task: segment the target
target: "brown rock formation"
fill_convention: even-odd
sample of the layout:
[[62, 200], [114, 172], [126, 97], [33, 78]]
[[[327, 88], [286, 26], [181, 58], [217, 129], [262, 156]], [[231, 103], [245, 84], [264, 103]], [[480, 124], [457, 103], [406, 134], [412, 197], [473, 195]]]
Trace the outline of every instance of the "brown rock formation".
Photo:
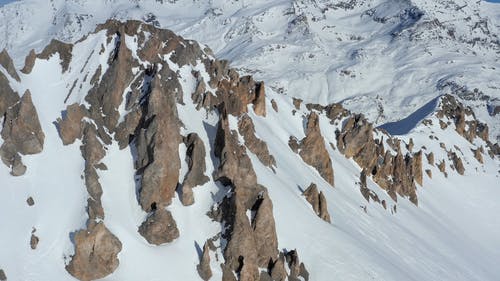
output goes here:
[[264, 82], [259, 82], [255, 84], [255, 98], [252, 103], [253, 103], [253, 107], [255, 114], [264, 117], [266, 116], [266, 112], [265, 93], [265, 89]]
[[188, 171], [185, 176], [182, 185], [182, 192], [181, 201], [185, 206], [190, 205], [194, 203], [194, 198], [191, 189], [196, 186], [202, 185], [209, 181], [209, 179], [205, 174], [206, 169], [205, 158], [206, 153], [205, 148], [203, 142], [196, 133], [191, 133], [185, 138], [184, 142], [187, 146], [186, 157], [186, 161], [188, 165]]
[[428, 177], [432, 179], [432, 171], [430, 169], [426, 169], [425, 171], [428, 176]]
[[[32, 102], [30, 92], [26, 91], [20, 101], [12, 105], [6, 109], [4, 124], [1, 134], [4, 142], [0, 148], [0, 156], [3, 162], [8, 166], [12, 167], [11, 175], [18, 176], [25, 174], [26, 166], [24, 166], [20, 155], [35, 154], [41, 152], [43, 148], [44, 140], [45, 136], [41, 128], [36, 110]], [[0, 101], [0, 105], [8, 105], [10, 101], [8, 96], [3, 96]]]
[[[441, 99], [440, 109], [437, 113], [437, 117], [440, 118], [446, 117], [454, 121], [456, 132], [471, 142], [473, 142], [474, 138], [479, 137], [485, 141], [488, 141], [489, 137], [488, 131], [489, 130], [487, 125], [477, 120], [474, 113], [471, 108], [463, 106], [454, 96], [450, 95], [444, 95]], [[467, 120], [466, 116], [472, 117]]]
[[40, 240], [39, 237], [38, 237], [34, 234], [36, 230], [37, 229], [33, 229], [30, 240], [30, 246], [32, 250], [35, 250], [36, 249], [38, 244]]
[[293, 104], [296, 110], [300, 110], [300, 107], [303, 101], [302, 99], [294, 98], [293, 99]]
[[303, 280], [308, 281], [309, 279], [309, 273], [306, 269], [304, 264], [300, 262], [298, 255], [296, 250], [293, 250], [285, 254], [286, 261], [290, 270], [290, 274], [289, 275], [288, 280], [293, 281], [297, 281], [302, 280], [298, 278], [301, 277]]
[[[274, 261], [278, 258], [277, 241], [271, 202], [264, 187], [257, 184], [257, 179], [250, 160], [243, 146], [239, 145], [236, 131], [230, 131], [224, 104], [220, 108], [221, 117], [215, 142], [215, 154], [220, 160], [220, 165], [214, 173], [214, 179], [231, 186], [232, 194], [224, 199], [218, 217], [229, 227], [221, 236], [228, 241], [224, 250], [225, 264], [223, 268], [223, 280], [232, 280], [234, 271], [239, 274], [239, 280], [259, 280], [259, 267], [264, 268], [268, 266], [270, 261]], [[249, 219], [247, 213], [253, 214]]]
[[303, 194], [306, 198], [306, 199], [311, 205], [316, 215], [325, 221], [330, 223], [331, 221], [330, 216], [328, 212], [326, 199], [323, 193], [318, 191], [317, 187], [314, 183], [310, 183], [312, 184], [305, 190]]
[[117, 256], [122, 248], [121, 242], [106, 228], [103, 223], [91, 223], [87, 229], [78, 231], [74, 236], [75, 246], [75, 253], [70, 263], [66, 266], [66, 270], [77, 279], [84, 281], [88, 281], [102, 278], [112, 273], [118, 267], [119, 263]]
[[299, 154], [305, 163], [315, 168], [322, 177], [330, 184], [334, 187], [334, 172], [332, 167], [332, 163], [325, 145], [325, 142], [321, 133], [319, 125], [319, 119], [317, 114], [312, 111], [308, 118], [306, 132], [306, 137], [300, 141], [299, 148]]
[[34, 66], [36, 59], [36, 53], [34, 49], [31, 49], [31, 50], [25, 59], [25, 64], [23, 68], [21, 71], [22, 73], [27, 74], [31, 73], [32, 70]]
[[15, 68], [13, 62], [6, 49], [3, 49], [1, 53], [0, 51], [0, 65], [4, 67], [9, 75], [13, 78], [19, 82], [20, 82], [20, 77], [19, 77]]
[[[381, 188], [385, 189], [394, 201], [398, 200], [396, 194], [409, 197], [410, 201], [417, 205], [416, 187], [415, 182], [422, 184], [422, 151], [416, 153], [403, 155], [401, 151], [400, 140], [389, 137], [386, 140], [387, 144], [397, 151], [395, 156], [389, 151], [385, 151], [383, 144], [383, 140], [375, 140], [373, 136], [373, 126], [361, 115], [354, 115], [347, 120], [344, 125], [341, 132], [337, 133], [337, 144], [339, 151], [347, 157], [351, 157], [366, 171], [372, 175], [373, 179]], [[361, 191], [365, 193], [365, 198], [371, 198], [370, 191], [362, 187]]]
[[434, 167], [434, 156], [433, 152], [428, 153], [430, 154], [426, 154], [426, 155], [428, 162], [429, 165], [433, 165]]
[[33, 206], [35, 204], [34, 200], [30, 195], [26, 201], [28, 205], [29, 206]]
[[[166, 206], [170, 203], [175, 194], [178, 183], [180, 164], [178, 149], [182, 139], [180, 132], [180, 122], [178, 118], [174, 89], [178, 82], [174, 73], [165, 65], [162, 70], [152, 81], [147, 107], [147, 111], [144, 116], [144, 120], [137, 137], [137, 149], [138, 157], [136, 160], [136, 168], [142, 177], [139, 199], [142, 208], [148, 212], [152, 210], [152, 206], [155, 205], [159, 208]], [[171, 80], [161, 78], [171, 77]]]
[[275, 100], [273, 99], [272, 98], [271, 103], [272, 107], [275, 112], [278, 112], [278, 106]]
[[177, 227], [176, 223], [169, 211], [163, 208], [153, 210], [146, 220], [142, 223], [138, 230], [141, 235], [151, 244], [159, 245], [170, 242], [174, 240], [179, 237], [179, 231]]
[[19, 102], [8, 109], [5, 116], [4, 127], [1, 134], [5, 141], [2, 147], [8, 150], [12, 149], [12, 151], [18, 152], [24, 155], [38, 153], [42, 151], [45, 136], [41, 128], [37, 113], [32, 101], [30, 92], [27, 90]]
[[73, 104], [68, 106], [62, 119], [58, 118], [57, 122], [58, 122], [60, 136], [62, 140], [64, 145], [72, 144], [77, 138], [81, 138], [83, 133], [83, 127], [82, 118], [86, 116], [86, 111], [83, 105]]
[[[55, 39], [52, 39], [50, 43], [44, 49], [41, 53], [37, 55], [37, 58], [48, 60], [54, 54], [58, 53], [61, 60], [60, 64], [62, 68], [63, 73], [67, 71], [72, 58], [72, 54], [73, 46], [72, 44], [65, 43]], [[31, 72], [32, 66], [30, 68], [31, 61], [24, 67], [28, 66], [27, 70], [26, 68], [27, 73]]]
[[212, 272], [210, 266], [210, 257], [209, 252], [210, 250], [207, 242], [204, 244], [202, 256], [200, 260], [200, 262], [197, 266], [197, 270], [199, 275], [204, 281], [208, 281], [212, 276]]
[[484, 162], [483, 156], [484, 150], [482, 146], [480, 148], [476, 149], [471, 149], [474, 154], [474, 156], [478, 161], [478, 163], [479, 161], [482, 165]]
[[270, 154], [266, 143], [260, 139], [255, 135], [255, 130], [253, 122], [251, 118], [247, 114], [243, 114], [240, 118], [238, 122], [238, 129], [243, 138], [245, 142], [245, 146], [253, 153], [254, 153], [263, 164], [269, 167], [276, 166], [276, 162], [273, 156]]
[[460, 175], [464, 175], [465, 169], [462, 162], [461, 158], [454, 152], [453, 152], [448, 156], [450, 157], [452, 162], [453, 162], [453, 166]]

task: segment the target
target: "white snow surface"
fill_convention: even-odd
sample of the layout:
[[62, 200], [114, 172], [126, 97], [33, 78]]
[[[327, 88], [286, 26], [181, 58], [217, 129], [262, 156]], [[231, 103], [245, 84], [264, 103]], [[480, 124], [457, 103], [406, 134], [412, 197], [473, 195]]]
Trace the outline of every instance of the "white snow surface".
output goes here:
[[[417, 123], [399, 136], [404, 142], [413, 137], [416, 149], [424, 146], [435, 154], [436, 163], [448, 156], [438, 143], [443, 142], [462, 157], [466, 172], [462, 177], [447, 166], [448, 178], [424, 160], [424, 169], [432, 170], [432, 180], [425, 173], [423, 187], [418, 186], [419, 207], [402, 198], [396, 203], [369, 178], [368, 187], [389, 203], [386, 211], [380, 204], [366, 202], [359, 190], [360, 167], [327, 145], [335, 171], [335, 188], [330, 185], [288, 148], [289, 136], [304, 137], [305, 107], [293, 114], [292, 96], [319, 103], [340, 102], [355, 112], [361, 112], [377, 124], [397, 121], [422, 108], [424, 117], [433, 118], [434, 106], [426, 107], [429, 101], [453, 89], [445, 83], [452, 82], [471, 90], [477, 88], [490, 98], [467, 100], [479, 118], [489, 124], [493, 141], [500, 131], [499, 119], [488, 114], [488, 106], [497, 105], [500, 97], [500, 70], [498, 36], [500, 28], [500, 6], [482, 1], [445, 0], [294, 1], [150, 1], [22, 0], [0, 7], [0, 48], [5, 47], [13, 57], [17, 68], [22, 68], [25, 55], [33, 48], [40, 51], [53, 37], [73, 43], [108, 18], [147, 20], [211, 47], [216, 57], [229, 59], [236, 68], [266, 82], [267, 117], [257, 116], [249, 109], [258, 137], [264, 140], [277, 161], [275, 172], [261, 164], [255, 155], [249, 152], [259, 183], [267, 187], [272, 200], [280, 249], [296, 249], [314, 281], [345, 280], [498, 280], [500, 259], [500, 161], [486, 155], [484, 164], [478, 163], [470, 150], [485, 144], [478, 140], [472, 144], [459, 136], [452, 127], [442, 131], [434, 118], [433, 127]], [[63, 75], [57, 54], [46, 60], [37, 59], [33, 71], [27, 75], [20, 73], [22, 83], [10, 79], [11, 87], [21, 94], [29, 88], [45, 134], [43, 153], [22, 157], [28, 169], [23, 177], [12, 177], [6, 165], [0, 164], [0, 267], [10, 280], [31, 281], [76, 280], [63, 269], [73, 252], [72, 233], [85, 227], [87, 194], [82, 176], [84, 167], [79, 142], [63, 147], [54, 123], [68, 103], [83, 102], [90, 85], [82, 79], [85, 72], [92, 74], [100, 64], [105, 72], [107, 55], [112, 51], [102, 31], [75, 45], [70, 69]], [[146, 215], [137, 203], [132, 154], [128, 148], [120, 151], [114, 142], [103, 160], [109, 170], [99, 172], [106, 226], [123, 243], [118, 270], [102, 280], [201, 280], [196, 271], [200, 249], [206, 239], [220, 232], [221, 226], [207, 217], [205, 212], [228, 191], [213, 181], [194, 189], [195, 204], [184, 208], [177, 197], [169, 207], [180, 230], [180, 238], [167, 245], [151, 246], [136, 231]], [[209, 152], [213, 144], [218, 117], [203, 110], [197, 111], [189, 96], [195, 86], [189, 65], [179, 68], [185, 105], [178, 105], [179, 116], [185, 126], [181, 134], [197, 132]], [[332, 223], [328, 224], [317, 217], [300, 192], [313, 181], [327, 198]], [[334, 131], [338, 127], [321, 115], [320, 124], [326, 143], [336, 144]], [[214, 280], [221, 280], [220, 263], [212, 253], [211, 266]], [[33, 226], [40, 241], [37, 250], [31, 250], [29, 242]], [[207, 176], [212, 176], [215, 155], [206, 153]], [[76, 77], [80, 80], [66, 105], [64, 101]], [[352, 10], [334, 4], [354, 2]], [[271, 98], [278, 102], [278, 113], [271, 109]], [[192, 67], [208, 78], [201, 64]], [[101, 42], [106, 48], [105, 55], [97, 55]], [[30, 208], [25, 202], [31, 195], [36, 204]], [[123, 42], [132, 50], [137, 49], [130, 41]], [[431, 134], [440, 140], [429, 140]]]

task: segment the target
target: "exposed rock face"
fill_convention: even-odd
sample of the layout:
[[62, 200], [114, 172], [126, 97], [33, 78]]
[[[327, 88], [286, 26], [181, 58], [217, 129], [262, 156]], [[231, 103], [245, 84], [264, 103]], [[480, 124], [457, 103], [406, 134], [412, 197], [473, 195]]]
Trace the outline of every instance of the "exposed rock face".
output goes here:
[[0, 281], [6, 281], [7, 279], [6, 275], [3, 269], [0, 269]]
[[11, 58], [5, 49], [3, 49], [1, 53], [0, 51], [0, 65], [4, 67], [7, 71], [8, 74], [13, 78], [19, 82], [20, 82], [20, 77], [19, 77], [15, 68], [13, 62]]
[[332, 163], [325, 145], [325, 143], [319, 127], [319, 118], [317, 114], [312, 111], [308, 118], [305, 138], [301, 140], [298, 146], [298, 152], [305, 163], [315, 168], [318, 172], [330, 185], [334, 186], [334, 172], [332, 167]]
[[205, 174], [206, 169], [205, 158], [206, 154], [205, 149], [203, 142], [196, 133], [191, 133], [186, 137], [184, 141], [187, 147], [186, 157], [186, 161], [188, 165], [188, 171], [185, 176], [182, 185], [182, 195], [181, 200], [184, 205], [190, 205], [194, 203], [194, 199], [193, 194], [191, 189], [196, 186], [202, 185], [209, 181], [209, 179]]
[[451, 159], [453, 163], [453, 166], [460, 175], [464, 175], [465, 169], [462, 162], [461, 158], [454, 152], [451, 152], [449, 156]]
[[76, 233], [74, 238], [75, 244], [75, 253], [70, 263], [66, 266], [66, 270], [77, 279], [84, 281], [96, 280], [104, 277], [110, 274], [118, 267], [119, 263], [117, 256], [122, 248], [121, 242], [106, 228], [103, 223], [91, 223], [89, 227], [85, 230], [81, 230]]
[[81, 150], [82, 156], [85, 160], [85, 164], [84, 177], [87, 190], [89, 195], [88, 202], [88, 209], [89, 217], [91, 220], [104, 218], [104, 212], [101, 204], [102, 188], [98, 180], [99, 178], [97, 174], [95, 166], [97, 165], [106, 154], [102, 144], [97, 137], [97, 132], [95, 126], [88, 123], [86, 123], [83, 135]]
[[[214, 179], [231, 186], [232, 194], [223, 200], [218, 219], [224, 222], [229, 228], [221, 235], [228, 242], [224, 250], [225, 264], [223, 268], [223, 280], [233, 280], [234, 276], [233, 272], [239, 274], [239, 280], [259, 280], [260, 274], [258, 268], [267, 268], [272, 260], [273, 264], [278, 259], [277, 241], [274, 220], [272, 213], [272, 204], [265, 187], [257, 184], [257, 179], [250, 160], [243, 146], [239, 145], [236, 131], [230, 131], [226, 108], [222, 104], [220, 110], [221, 116], [215, 142], [215, 154], [220, 160], [220, 165], [214, 175]], [[247, 215], [249, 211], [253, 216], [249, 219]]]
[[[4, 163], [12, 168], [11, 175], [18, 176], [25, 174], [26, 168], [22, 162], [20, 155], [36, 154], [42, 151], [45, 136], [41, 128], [36, 110], [32, 102], [30, 92], [26, 91], [20, 101], [12, 105], [6, 109], [4, 124], [1, 134], [4, 142], [0, 148], [0, 155]], [[2, 104], [9, 104], [8, 100], [6, 103], [0, 102]]]
[[200, 260], [200, 262], [197, 266], [197, 270], [199, 275], [204, 281], [208, 281], [212, 276], [212, 272], [210, 266], [210, 257], [209, 252], [210, 250], [207, 242], [204, 244], [202, 256]]
[[331, 222], [330, 216], [328, 212], [326, 199], [323, 193], [318, 191], [317, 187], [314, 183], [310, 183], [312, 184], [304, 191], [303, 195], [305, 196], [307, 201], [311, 204], [314, 211], [318, 217], [319, 217], [327, 222]]
[[484, 150], [482, 146], [480, 148], [476, 149], [472, 149], [473, 154], [474, 152], [474, 156], [482, 165], [484, 162], [483, 156]]
[[179, 237], [179, 231], [177, 227], [176, 223], [171, 214], [168, 210], [162, 208], [153, 211], [149, 217], [143, 222], [139, 228], [139, 233], [151, 244], [159, 245], [170, 242]]
[[265, 90], [264, 81], [259, 83], [256, 83], [255, 92], [255, 98], [253, 101], [253, 107], [255, 114], [264, 117], [266, 116], [265, 92]]
[[290, 272], [288, 279], [288, 280], [293, 281], [297, 281], [302, 280], [298, 278], [301, 277], [303, 280], [308, 281], [309, 279], [309, 273], [306, 269], [304, 264], [300, 262], [298, 255], [296, 250], [293, 250], [285, 254], [286, 259]]
[[269, 167], [276, 166], [276, 162], [273, 156], [270, 154], [266, 143], [260, 139], [255, 135], [255, 130], [253, 122], [251, 118], [247, 114], [243, 114], [240, 118], [238, 124], [238, 129], [240, 133], [243, 137], [245, 142], [245, 146], [253, 153], [254, 153], [263, 164]]
[[0, 116], [2, 116], [6, 113], [7, 109], [15, 104], [19, 101], [19, 97], [17, 93], [10, 87], [9, 81], [5, 75], [1, 72], [0, 73]]
[[83, 127], [82, 118], [86, 116], [86, 110], [83, 105], [73, 104], [67, 107], [65, 114], [62, 119], [60, 117], [57, 121], [59, 126], [59, 133], [64, 145], [72, 144], [77, 138], [81, 138], [83, 133]]
[[[72, 53], [73, 45], [71, 44], [65, 43], [55, 39], [52, 39], [51, 41], [37, 57], [38, 58], [46, 60], [50, 58], [54, 54], [58, 53], [61, 60], [60, 64], [62, 68], [63, 73], [67, 71], [72, 58]], [[32, 66], [26, 69], [27, 73], [31, 72]], [[27, 64], [28, 66], [31, 62]]]
[[32, 101], [30, 92], [26, 91], [20, 101], [7, 110], [4, 123], [4, 127], [2, 131], [2, 136], [6, 142], [1, 146], [5, 149], [14, 151], [25, 155], [38, 153], [42, 151], [45, 136], [41, 128], [37, 113]]
[[442, 118], [446, 117], [450, 119], [454, 122], [456, 131], [470, 142], [473, 142], [474, 138], [479, 137], [485, 141], [489, 142], [489, 130], [487, 125], [478, 121], [475, 116], [474, 112], [468, 107], [464, 107], [454, 96], [450, 95], [444, 95], [441, 99], [440, 109], [437, 113], [438, 118]]
[[22, 73], [27, 74], [31, 73], [32, 70], [34, 66], [36, 59], [36, 53], [34, 49], [32, 49], [29, 53], [25, 59], [25, 64], [23, 68], [21, 71]]
[[361, 115], [355, 115], [347, 119], [341, 131], [337, 135], [338, 150], [347, 157], [351, 157], [366, 171], [372, 175], [373, 179], [381, 188], [385, 189], [394, 201], [398, 200], [396, 194], [409, 197], [409, 200], [415, 204], [418, 204], [415, 182], [422, 184], [422, 151], [416, 153], [403, 155], [401, 149], [399, 140], [388, 137], [387, 144], [397, 151], [395, 156], [389, 151], [385, 151], [383, 144], [383, 140], [375, 140], [373, 134], [373, 126]]
[[[166, 206], [170, 203], [175, 194], [178, 183], [180, 164], [178, 149], [182, 139], [180, 132], [180, 122], [178, 119], [174, 89], [180, 89], [175, 74], [165, 65], [160, 73], [153, 79], [149, 96], [147, 111], [144, 117], [143, 127], [141, 128], [137, 137], [137, 146], [138, 158], [136, 162], [137, 173], [142, 175], [141, 187], [139, 199], [142, 208], [147, 212], [152, 211], [152, 206], [155, 205], [159, 208]], [[168, 76], [173, 79], [167, 80]]]

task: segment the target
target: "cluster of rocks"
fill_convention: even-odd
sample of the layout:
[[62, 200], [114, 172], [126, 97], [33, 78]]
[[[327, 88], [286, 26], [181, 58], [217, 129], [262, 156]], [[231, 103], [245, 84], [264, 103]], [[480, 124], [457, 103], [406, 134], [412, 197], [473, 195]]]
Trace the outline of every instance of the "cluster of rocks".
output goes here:
[[337, 144], [338, 150], [348, 158], [352, 157], [357, 164], [364, 170], [366, 175], [371, 175], [373, 179], [381, 188], [385, 189], [394, 201], [397, 201], [397, 194], [404, 197], [408, 197], [411, 202], [417, 205], [416, 187], [415, 182], [422, 186], [422, 151], [414, 153], [408, 151], [404, 156], [401, 147], [400, 140], [391, 138], [387, 135], [387, 142], [396, 152], [396, 156], [389, 150], [386, 151], [383, 143], [384, 139], [375, 139], [373, 125], [366, 120], [362, 114], [355, 114], [345, 120], [342, 130], [336, 131]]
[[[286, 276], [283, 259], [279, 252], [273, 213], [273, 206], [265, 187], [257, 183], [257, 178], [250, 159], [246, 152], [246, 147], [238, 143], [238, 133], [230, 129], [228, 119], [228, 113], [224, 103], [219, 106], [220, 118], [215, 143], [215, 154], [220, 160], [220, 165], [214, 173], [214, 180], [219, 181], [231, 189], [230, 194], [224, 198], [216, 212], [212, 214], [213, 218], [227, 226], [221, 237], [227, 241], [227, 246], [223, 250], [225, 262], [222, 266], [223, 272], [223, 280], [284, 280]], [[259, 268], [266, 268], [266, 271], [260, 271]], [[250, 218], [247, 213], [251, 214]]]
[[[110, 20], [96, 29], [107, 31], [108, 43], [114, 42], [115, 48], [108, 60], [109, 67], [103, 74], [100, 67], [93, 76], [91, 89], [85, 99], [89, 106], [74, 104], [68, 106], [64, 115], [57, 123], [63, 144], [67, 145], [82, 138], [82, 154], [85, 161], [85, 180], [89, 196], [88, 206], [89, 220], [87, 229], [75, 233], [75, 254], [66, 269], [79, 280], [92, 280], [110, 274], [118, 265], [117, 255], [121, 248], [121, 243], [103, 224], [104, 213], [100, 201], [102, 191], [96, 169], [107, 169], [101, 161], [105, 154], [104, 146], [115, 140], [122, 149], [129, 145], [134, 152], [134, 163], [139, 179], [138, 200], [141, 207], [148, 215], [137, 231], [150, 243], [156, 245], [168, 243], [179, 237], [180, 233], [174, 218], [167, 208], [178, 190], [183, 205], [191, 205], [195, 200], [192, 189], [210, 180], [206, 173], [206, 146], [196, 133], [181, 135], [182, 124], [177, 114], [177, 104], [183, 104], [183, 95], [178, 76], [163, 58], [168, 54], [168, 60], [180, 66], [188, 64], [195, 65], [201, 60], [211, 79], [205, 82], [199, 72], [192, 73], [197, 82], [197, 86], [191, 97], [198, 108], [219, 112], [220, 118], [214, 150], [215, 154], [220, 160], [220, 165], [213, 175], [214, 180], [230, 186], [232, 191], [220, 204], [225, 206], [218, 215], [213, 216], [229, 227], [220, 231], [227, 244], [223, 250], [225, 262], [222, 266], [225, 280], [260, 280], [261, 276], [287, 276], [284, 257], [280, 260], [271, 201], [264, 186], [259, 185], [246, 149], [256, 154], [260, 161], [271, 168], [275, 167], [276, 163], [265, 142], [257, 137], [252, 119], [247, 115], [248, 105], [252, 105], [255, 113], [260, 116], [266, 116], [264, 84], [253, 80], [251, 76], [240, 77], [236, 71], [228, 67], [228, 62], [210, 59], [196, 42], [187, 41], [167, 30], [161, 30], [137, 21], [121, 22]], [[151, 64], [147, 67], [139, 64], [122, 40], [124, 35], [137, 36], [141, 48], [136, 52], [140, 59]], [[198, 270], [202, 278], [206, 280], [211, 276], [209, 249], [206, 244]], [[188, 169], [181, 183], [178, 182], [181, 164], [178, 147], [182, 142], [187, 147], [185, 159]], [[245, 140], [245, 147], [238, 143], [238, 133], [229, 129], [228, 113], [239, 118], [238, 130]], [[295, 253], [289, 257], [289, 268], [298, 268], [291, 276], [298, 276], [306, 272]], [[128, 113], [121, 117], [118, 108], [123, 102]], [[141, 71], [141, 75], [131, 73], [134, 67]], [[146, 39], [146, 32], [156, 34]], [[247, 215], [247, 211], [253, 215], [250, 221]], [[259, 268], [268, 268], [262, 274]], [[106, 249], [106, 253], [94, 252]]]
[[[496, 143], [492, 143], [489, 139], [489, 128], [486, 124], [479, 121], [470, 107], [465, 106], [461, 103], [452, 95], [447, 94], [440, 98], [442, 99], [436, 115], [440, 120], [440, 125], [443, 130], [450, 124], [450, 120], [454, 124], [456, 132], [472, 143], [478, 137], [487, 143], [487, 151], [491, 158], [500, 155], [500, 146]], [[481, 147], [474, 151], [476, 159], [482, 163], [482, 154], [485, 150]], [[446, 118], [449, 122], [445, 122], [442, 120]], [[452, 155], [450, 158], [454, 158]]]
[[[8, 77], [2, 72], [0, 72], [0, 118], [4, 118], [0, 134], [4, 141], [0, 148], [0, 157], [3, 163], [11, 168], [11, 174], [14, 176], [20, 176], [25, 174], [27, 168], [22, 161], [22, 155], [27, 155], [40, 153], [43, 149], [45, 136], [42, 130], [35, 107], [32, 102], [31, 93], [27, 90], [21, 98], [10, 86]], [[7, 52], [4, 49], [0, 54], [0, 65], [7, 70], [7, 74], [13, 79], [20, 81], [20, 79]]]

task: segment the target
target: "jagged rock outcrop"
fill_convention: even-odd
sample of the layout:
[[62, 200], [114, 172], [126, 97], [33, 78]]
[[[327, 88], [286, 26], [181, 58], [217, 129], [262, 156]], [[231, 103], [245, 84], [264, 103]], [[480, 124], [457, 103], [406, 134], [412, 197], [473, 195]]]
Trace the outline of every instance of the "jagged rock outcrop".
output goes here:
[[80, 139], [82, 137], [84, 125], [81, 120], [86, 116], [86, 110], [84, 106], [76, 104], [73, 104], [68, 106], [62, 119], [58, 118], [57, 122], [59, 127], [59, 133], [64, 145], [66, 145], [74, 143], [76, 139]]
[[449, 152], [449, 159], [450, 157], [453, 164], [453, 168], [461, 175], [464, 175], [465, 169], [463, 163], [461, 159], [455, 152], [451, 152], [450, 154]]
[[[24, 174], [26, 170], [26, 166], [24, 166], [20, 155], [36, 154], [42, 152], [45, 137], [40, 124], [37, 113], [32, 101], [30, 92], [26, 91], [22, 98], [16, 103], [10, 105], [10, 107], [6, 108], [4, 123], [1, 133], [4, 142], [0, 148], [0, 155], [4, 163], [8, 166], [12, 168], [11, 174], [15, 176], [19, 176]], [[10, 101], [9, 94], [7, 90], [7, 96], [2, 98], [1, 104], [9, 106]]]
[[179, 172], [181, 165], [178, 150], [183, 137], [180, 134], [180, 122], [178, 118], [175, 95], [175, 88], [180, 89], [175, 73], [165, 65], [159, 73], [153, 79], [151, 83], [151, 91], [148, 98], [147, 111], [144, 116], [143, 122], [136, 138], [136, 145], [138, 155], [136, 161], [136, 168], [141, 176], [141, 187], [139, 196], [139, 200], [142, 208], [147, 212], [152, 211], [152, 206], [155, 205], [159, 208], [167, 206], [171, 201], [174, 196], [178, 184]]
[[381, 188], [385, 189], [395, 202], [397, 199], [397, 194], [409, 197], [409, 200], [415, 204], [418, 204], [415, 182], [422, 184], [422, 152], [402, 154], [400, 141], [387, 136], [387, 144], [397, 152], [394, 156], [389, 150], [385, 151], [383, 140], [375, 139], [373, 126], [361, 115], [354, 115], [345, 121], [341, 132], [336, 132], [337, 136], [337, 143], [339, 151], [349, 158], [352, 157], [358, 164], [363, 169], [372, 175], [373, 179]]
[[100, 219], [104, 219], [104, 213], [101, 202], [102, 191], [102, 187], [98, 180], [99, 178], [96, 169], [96, 165], [105, 157], [106, 153], [102, 144], [98, 139], [97, 130], [93, 124], [85, 123], [83, 134], [81, 150], [82, 156], [85, 160], [84, 177], [85, 183], [89, 197], [87, 201], [88, 203], [88, 212], [90, 220]]
[[179, 231], [177, 227], [176, 223], [170, 212], [163, 208], [153, 210], [146, 220], [142, 223], [138, 230], [141, 235], [151, 244], [159, 245], [170, 242], [174, 240], [179, 237]]
[[0, 281], [6, 281], [7, 279], [7, 277], [3, 269], [0, 269]]
[[263, 164], [269, 167], [275, 167], [276, 163], [275, 159], [270, 153], [266, 143], [260, 139], [255, 135], [255, 128], [252, 120], [247, 114], [243, 114], [239, 119], [238, 124], [238, 130], [243, 137], [245, 142], [245, 146], [253, 153], [254, 153]]
[[104, 277], [110, 274], [118, 267], [119, 263], [117, 256], [122, 248], [121, 242], [105, 227], [103, 223], [90, 223], [87, 229], [80, 230], [74, 235], [75, 248], [75, 252], [70, 263], [66, 266], [66, 270], [77, 279], [84, 281], [96, 280]]
[[210, 267], [210, 255], [209, 253], [210, 249], [207, 241], [204, 245], [202, 255], [200, 259], [200, 263], [197, 266], [197, 270], [199, 275], [204, 281], [208, 281], [212, 276], [212, 271]]
[[309, 279], [309, 273], [305, 267], [306, 266], [302, 263], [300, 261], [296, 250], [291, 250], [293, 251], [290, 251], [285, 254], [286, 262], [289, 268], [289, 275], [288, 280], [293, 281], [298, 281], [302, 279], [303, 280], [308, 281]]
[[[257, 184], [257, 178], [252, 166], [251, 161], [245, 151], [245, 147], [238, 143], [237, 132], [230, 129], [224, 103], [220, 107], [220, 118], [215, 143], [215, 154], [220, 160], [220, 165], [214, 173], [214, 179], [231, 187], [231, 195], [224, 198], [216, 218], [225, 223], [228, 227], [222, 236], [228, 243], [223, 251], [225, 260], [223, 267], [223, 280], [232, 280], [234, 276], [233, 272], [239, 275], [239, 280], [259, 280], [260, 275], [258, 268], [267, 268], [270, 263], [274, 264], [278, 257], [277, 240], [271, 201], [265, 187]], [[249, 211], [253, 215], [250, 217], [246, 216]], [[270, 268], [266, 274], [270, 274], [273, 268]]]
[[209, 181], [209, 178], [205, 175], [206, 167], [205, 159], [206, 153], [204, 144], [200, 137], [196, 133], [192, 133], [185, 137], [184, 142], [187, 148], [186, 155], [186, 161], [188, 165], [188, 171], [185, 176], [182, 184], [181, 197], [181, 201], [185, 206], [190, 205], [194, 203], [194, 199], [192, 189], [197, 186], [202, 185]]
[[15, 68], [12, 60], [10, 56], [6, 50], [4, 48], [1, 53], [0, 51], [0, 65], [4, 67], [8, 74], [17, 81], [20, 82], [20, 78]]
[[316, 184], [312, 183], [311, 184], [303, 193], [303, 194], [306, 198], [306, 199], [311, 205], [316, 215], [325, 221], [330, 223], [331, 221], [330, 216], [328, 212], [326, 199], [323, 193], [318, 191]]
[[[319, 118], [317, 114], [313, 112], [311, 112], [307, 120], [306, 137], [300, 141], [297, 146], [298, 153], [305, 163], [315, 168], [318, 172], [330, 185], [334, 186], [334, 173], [331, 160], [328, 152], [326, 149], [325, 142], [321, 133], [319, 125]], [[292, 151], [294, 146], [292, 142], [291, 149], [292, 147]]]
[[[52, 39], [51, 41], [44, 49], [41, 53], [37, 55], [37, 58], [47, 60], [52, 56], [57, 53], [59, 55], [61, 62], [60, 62], [62, 69], [63, 73], [67, 71], [69, 67], [72, 57], [73, 44], [65, 43], [55, 39]], [[26, 74], [32, 71], [28, 68]]]
[[15, 104], [19, 101], [19, 96], [10, 86], [9, 81], [5, 75], [0, 70], [0, 116], [2, 116], [6, 113], [7, 109], [14, 105]]
[[471, 108], [465, 106], [457, 100], [454, 96], [448, 94], [441, 97], [440, 110], [436, 113], [437, 117], [441, 119], [445, 117], [449, 119], [454, 122], [456, 132], [465, 138], [472, 143], [474, 138], [478, 137], [482, 139], [487, 142], [489, 141], [489, 130], [487, 125], [477, 120], [474, 113]]

